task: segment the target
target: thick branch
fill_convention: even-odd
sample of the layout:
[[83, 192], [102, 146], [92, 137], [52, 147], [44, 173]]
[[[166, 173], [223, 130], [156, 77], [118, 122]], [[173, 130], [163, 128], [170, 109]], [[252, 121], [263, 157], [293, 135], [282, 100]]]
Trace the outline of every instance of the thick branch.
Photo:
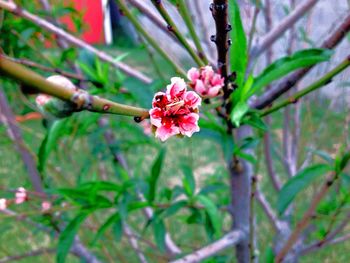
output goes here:
[[140, 72], [136, 70], [121, 62], [117, 61], [106, 53], [98, 50], [92, 46], [77, 38], [58, 27], [47, 21], [25, 10], [18, 6], [13, 2], [7, 2], [3, 0], [0, 0], [0, 8], [8, 11], [16, 15], [24, 18], [43, 28], [48, 31], [53, 33], [65, 40], [71, 44], [81, 48], [83, 48], [93, 53], [97, 56], [102, 60], [109, 63], [122, 71], [126, 74], [130, 76], [134, 77], [145, 83], [151, 83], [153, 79], [151, 79]]
[[147, 117], [149, 112], [145, 109], [139, 108], [116, 103], [96, 96], [93, 96], [83, 91], [68, 89], [52, 82], [48, 81], [33, 71], [30, 70], [21, 65], [9, 60], [0, 54], [0, 72], [22, 83], [34, 88], [43, 93], [56, 97], [65, 101], [71, 102], [77, 105], [77, 110], [86, 110], [95, 112], [117, 114], [130, 116]]
[[[262, 109], [269, 105], [283, 94], [296, 85], [313, 67], [313, 66], [307, 68], [298, 70], [285, 79], [279, 84], [272, 88], [268, 90], [254, 101], [251, 105], [253, 108]], [[350, 30], [350, 15], [348, 15], [341, 24], [323, 43], [320, 47], [323, 48], [331, 49], [337, 46], [342, 40]]]
[[220, 239], [216, 241], [211, 244], [204, 247], [180, 259], [172, 261], [171, 263], [191, 263], [200, 262], [205, 259], [218, 253], [223, 250], [232, 246], [236, 244], [242, 239], [244, 235], [241, 231], [237, 230], [233, 230]]
[[[229, 25], [228, 24], [228, 0], [214, 0], [211, 6], [211, 10], [215, 21], [216, 31], [216, 35], [212, 37], [212, 41], [214, 41], [217, 47], [217, 55], [218, 59], [217, 66], [220, 73], [227, 80], [228, 70], [228, 51], [229, 47], [228, 34]], [[224, 92], [227, 93], [227, 85], [226, 84]], [[226, 98], [228, 98], [228, 94], [226, 94]]]

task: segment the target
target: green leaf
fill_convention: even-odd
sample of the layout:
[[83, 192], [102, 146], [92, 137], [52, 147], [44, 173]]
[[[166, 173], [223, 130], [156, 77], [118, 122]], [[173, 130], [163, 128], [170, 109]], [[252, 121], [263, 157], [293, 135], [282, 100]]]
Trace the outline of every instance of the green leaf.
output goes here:
[[306, 49], [297, 52], [291, 55], [277, 60], [267, 67], [260, 75], [255, 78], [255, 81], [249, 95], [252, 95], [275, 80], [276, 80], [284, 76], [297, 69], [306, 67], [311, 66], [318, 63], [329, 60], [333, 52], [331, 50], [323, 49]]
[[112, 228], [113, 232], [116, 242], [119, 242], [121, 239], [123, 235], [123, 226], [121, 218], [119, 217], [120, 218], [116, 218], [116, 220]]
[[177, 213], [179, 210], [187, 205], [187, 202], [185, 200], [181, 200], [174, 203], [163, 211], [163, 213], [158, 217], [163, 219], [169, 217]]
[[109, 227], [113, 224], [119, 220], [120, 222], [120, 216], [118, 212], [108, 218], [105, 222], [99, 229], [92, 242], [92, 245], [96, 245], [95, 244], [98, 240]]
[[249, 113], [242, 121], [242, 123], [247, 124], [253, 127], [263, 131], [267, 131], [268, 130], [268, 126], [265, 124], [263, 120], [258, 114], [254, 113]]
[[244, 101], [239, 101], [234, 107], [231, 113], [231, 122], [237, 127], [239, 127], [241, 120], [246, 113], [248, 112], [249, 108], [248, 104]]
[[162, 149], [161, 150], [157, 158], [153, 164], [151, 170], [151, 176], [149, 182], [149, 191], [148, 200], [150, 203], [154, 201], [156, 193], [157, 187], [157, 183], [160, 175], [163, 162], [164, 161], [165, 151], [166, 150]]
[[68, 121], [68, 119], [63, 119], [65, 120], [60, 120], [54, 121], [52, 125], [49, 129], [43, 141], [40, 146], [38, 156], [38, 169], [41, 173], [44, 169], [46, 164], [46, 162], [52, 150], [57, 148], [58, 140], [62, 135], [64, 130], [66, 129], [66, 125]]
[[203, 195], [199, 195], [197, 196], [196, 197], [198, 202], [202, 204], [205, 208], [205, 210], [207, 213], [210, 219], [212, 225], [215, 232], [216, 237], [219, 237], [221, 232], [221, 216], [219, 211], [213, 201], [211, 200], [207, 197]]
[[183, 180], [183, 185], [185, 192], [189, 197], [193, 196], [195, 189], [196, 185], [194, 175], [193, 177], [193, 173], [190, 167], [184, 165], [182, 168], [184, 175], [185, 176]]
[[346, 153], [341, 155], [337, 157], [336, 156], [335, 163], [335, 169], [337, 173], [340, 173], [346, 166], [350, 159], [350, 152], [346, 152]]
[[295, 176], [288, 180], [288, 181], [282, 188], [279, 194], [277, 205], [277, 209], [280, 215], [282, 215], [289, 205], [294, 199], [298, 193], [305, 189], [309, 185], [320, 176], [332, 170], [332, 166], [325, 164], [318, 164], [306, 168], [297, 173]]
[[230, 48], [230, 63], [232, 72], [236, 72], [237, 76], [236, 82], [239, 88], [243, 85], [248, 58], [247, 51], [247, 43], [246, 36], [241, 19], [239, 5], [237, 4], [237, 0], [229, 0], [229, 8], [231, 23], [233, 27], [230, 33], [230, 37], [232, 41]]
[[59, 263], [64, 263], [67, 255], [69, 252], [74, 240], [74, 238], [80, 226], [87, 217], [88, 216], [88, 212], [82, 212], [76, 216], [66, 227], [62, 232], [59, 237], [57, 249], [57, 253], [56, 262]]
[[166, 231], [164, 223], [162, 220], [156, 220], [153, 224], [154, 235], [156, 243], [159, 249], [163, 252], [165, 251], [165, 237]]
[[239, 102], [240, 101], [247, 101], [249, 98], [250, 93], [249, 92], [254, 83], [254, 77], [251, 75], [249, 75], [243, 86], [238, 86], [238, 88], [232, 94], [233, 104], [235, 104]]

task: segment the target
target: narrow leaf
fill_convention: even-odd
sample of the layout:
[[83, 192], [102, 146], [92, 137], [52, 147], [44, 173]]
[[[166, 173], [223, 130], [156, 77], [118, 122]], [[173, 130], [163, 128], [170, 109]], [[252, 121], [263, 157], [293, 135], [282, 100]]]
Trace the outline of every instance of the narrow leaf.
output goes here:
[[332, 54], [332, 51], [325, 49], [305, 49], [297, 52], [290, 56], [284, 57], [275, 61], [264, 70], [260, 75], [256, 77], [252, 88], [250, 94], [250, 96], [261, 89], [269, 84], [273, 81], [278, 79], [284, 76], [297, 69], [310, 66], [321, 62], [329, 60]]
[[294, 199], [298, 193], [305, 189], [309, 185], [320, 176], [332, 170], [332, 168], [330, 165], [322, 164], [318, 164], [306, 168], [302, 170], [289, 180], [282, 188], [279, 194], [277, 205], [277, 209], [280, 215], [282, 215], [289, 205]]
[[67, 255], [69, 252], [74, 240], [74, 238], [78, 230], [80, 225], [81, 225], [88, 215], [88, 213], [86, 212], [82, 212], [76, 216], [66, 227], [60, 235], [58, 242], [57, 251], [57, 255], [56, 262], [59, 263], [64, 263]]
[[153, 223], [153, 227], [155, 239], [157, 245], [160, 250], [164, 252], [165, 250], [165, 237], [166, 231], [164, 223], [162, 220], [157, 220]]
[[249, 108], [248, 104], [246, 102], [242, 101], [239, 101], [234, 107], [231, 113], [231, 122], [237, 126], [235, 127], [239, 127], [241, 120], [246, 113], [248, 112]]
[[159, 154], [157, 158], [153, 164], [151, 171], [151, 176], [149, 182], [149, 191], [148, 200], [149, 202], [153, 202], [155, 198], [157, 187], [157, 183], [160, 175], [163, 162], [164, 161], [165, 151], [166, 150], [162, 149]]
[[230, 33], [230, 37], [232, 41], [230, 48], [230, 57], [231, 71], [236, 72], [237, 76], [236, 82], [239, 88], [243, 85], [244, 79], [247, 63], [247, 43], [246, 36], [241, 19], [239, 5], [237, 4], [237, 0], [229, 0], [230, 15], [231, 21], [233, 28]]
[[213, 201], [211, 200], [207, 197], [203, 195], [199, 195], [195, 198], [197, 198], [198, 202], [202, 204], [204, 206], [207, 213], [209, 217], [215, 232], [215, 236], [219, 236], [221, 232], [221, 216], [219, 211]]
[[99, 229], [92, 242], [92, 245], [94, 245], [107, 229], [111, 226], [117, 221], [119, 220], [120, 222], [120, 217], [119, 213], [116, 213], [114, 214], [108, 218], [105, 222]]
[[193, 196], [195, 189], [196, 185], [194, 175], [193, 177], [193, 173], [190, 167], [184, 165], [182, 168], [183, 172], [185, 177], [184, 176], [183, 183], [184, 189], [187, 195], [189, 196]]

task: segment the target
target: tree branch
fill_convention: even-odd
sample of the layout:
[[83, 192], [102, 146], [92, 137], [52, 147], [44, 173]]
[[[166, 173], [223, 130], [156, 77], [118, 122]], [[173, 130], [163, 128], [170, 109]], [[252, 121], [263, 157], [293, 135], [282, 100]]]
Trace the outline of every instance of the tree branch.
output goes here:
[[41, 92], [58, 98], [67, 101], [74, 103], [77, 107], [77, 111], [86, 110], [95, 112], [117, 114], [125, 115], [129, 116], [146, 117], [149, 115], [148, 110], [120, 104], [101, 98], [97, 96], [93, 96], [82, 90], [72, 90], [48, 81], [33, 71], [30, 70], [21, 65], [7, 59], [7, 58], [0, 54], [0, 72], [13, 79], [36, 89]]
[[0, 8], [10, 12], [16, 15], [26, 19], [43, 28], [48, 31], [53, 33], [65, 40], [71, 44], [81, 48], [83, 48], [93, 53], [97, 56], [102, 60], [109, 63], [123, 72], [128, 75], [136, 78], [143, 82], [149, 84], [153, 80], [146, 76], [142, 73], [136, 70], [121, 62], [115, 61], [116, 60], [106, 53], [98, 50], [92, 46], [77, 38], [58, 27], [47, 21], [23, 9], [19, 6], [12, 2], [7, 2], [3, 0], [0, 0]]
[[36, 192], [43, 192], [40, 174], [36, 168], [36, 164], [32, 156], [27, 147], [24, 143], [20, 129], [17, 125], [15, 121], [15, 117], [11, 109], [3, 92], [0, 89], [0, 121], [6, 126], [8, 135], [9, 135], [22, 159], [25, 167], [27, 171], [32, 185]]
[[306, 0], [300, 4], [286, 17], [281, 21], [279, 22], [277, 27], [273, 29], [264, 37], [259, 45], [253, 48], [251, 52], [250, 57], [255, 58], [259, 56], [261, 54], [278, 39], [293, 25], [307, 12], [319, 1], [317, 0]]
[[182, 75], [182, 77], [186, 77], [186, 74], [182, 68], [169, 56], [167, 52], [166, 52], [162, 49], [154, 38], [152, 38], [139, 22], [135, 16], [130, 12], [124, 0], [117, 0], [119, 7], [122, 11], [125, 16], [126, 16], [136, 29], [159, 54], [171, 65], [178, 74]]
[[312, 199], [310, 206], [303, 216], [301, 220], [298, 222], [296, 227], [282, 248], [277, 255], [275, 259], [276, 262], [278, 263], [282, 262], [284, 258], [287, 254], [290, 249], [292, 249], [299, 236], [309, 223], [310, 220], [312, 219], [318, 205], [324, 197], [328, 192], [331, 187], [338, 178], [338, 173], [334, 172], [332, 172], [328, 177], [321, 187], [321, 189], [316, 193]]
[[[262, 109], [269, 105], [287, 91], [296, 85], [314, 66], [312, 66], [307, 68], [301, 69], [295, 72], [289, 76], [285, 78], [282, 82], [274, 87], [268, 90], [255, 100], [251, 103], [251, 107], [258, 109]], [[322, 48], [331, 49], [337, 46], [350, 30], [350, 15], [348, 15], [340, 25], [336, 29], [323, 43], [320, 47]]]
[[151, 1], [163, 18], [166, 22], [168, 27], [168, 30], [172, 32], [177, 38], [182, 45], [188, 52], [189, 54], [197, 64], [199, 66], [204, 66], [204, 64], [198, 54], [194, 51], [185, 38], [181, 33], [177, 27], [162, 3], [162, 1], [156, 0], [151, 0]]
[[350, 66], [350, 54], [348, 57], [330, 71], [323, 76], [318, 80], [310, 85], [308, 87], [301, 90], [293, 95], [270, 108], [261, 113], [260, 116], [265, 116], [270, 114], [290, 104], [296, 103], [299, 99], [308, 94], [328, 84], [332, 81], [332, 78], [340, 73]]
[[218, 253], [219, 252], [236, 244], [244, 237], [244, 235], [241, 231], [237, 230], [234, 230], [224, 236], [220, 239], [184, 257], [170, 262], [173, 263], [191, 263], [200, 262], [205, 259]]

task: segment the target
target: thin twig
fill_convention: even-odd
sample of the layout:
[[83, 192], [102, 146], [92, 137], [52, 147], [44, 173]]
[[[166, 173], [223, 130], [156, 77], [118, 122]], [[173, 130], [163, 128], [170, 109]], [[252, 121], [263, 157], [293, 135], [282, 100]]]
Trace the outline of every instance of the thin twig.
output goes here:
[[[289, 76], [284, 79], [281, 83], [263, 93], [263, 94], [251, 103], [251, 107], [258, 109], [262, 109], [268, 106], [279, 97], [297, 84], [313, 67], [313, 66], [307, 68], [298, 70]], [[343, 39], [350, 30], [350, 15], [348, 15], [343, 21], [336, 29], [323, 43], [320, 47], [322, 48], [331, 49], [335, 48]]]
[[140, 72], [121, 62], [116, 61], [116, 60], [106, 53], [98, 50], [80, 39], [68, 33], [62, 29], [47, 21], [25, 10], [18, 6], [13, 2], [7, 2], [3, 0], [0, 0], [0, 8], [10, 12], [16, 15], [26, 19], [41, 27], [50, 32], [51, 32], [64, 39], [71, 44], [81, 48], [83, 48], [93, 53], [97, 56], [102, 60], [109, 63], [122, 71], [126, 74], [130, 76], [134, 77], [145, 83], [151, 83], [153, 79], [151, 79]]
[[173, 67], [175, 71], [183, 77], [186, 77], [186, 74], [180, 65], [177, 64], [169, 55], [169, 54], [162, 49], [154, 38], [151, 37], [151, 36], [144, 28], [139, 22], [135, 16], [130, 12], [124, 0], [117, 0], [119, 7], [122, 11], [125, 16], [126, 16], [136, 29], [147, 41], [169, 64]]
[[270, 114], [290, 104], [296, 103], [299, 99], [313, 91], [322, 87], [330, 83], [334, 77], [343, 71], [350, 66], [350, 56], [349, 56], [345, 59], [330, 71], [313, 83], [307, 87], [303, 89], [286, 99], [281, 102], [276, 104], [272, 107], [264, 111], [259, 115], [261, 116], [265, 116]]
[[23, 254], [17, 255], [8, 256], [4, 258], [0, 259], [0, 263], [6, 263], [8, 262], [22, 260], [27, 258], [32, 257], [38, 256], [44, 254], [49, 254], [54, 253], [56, 252], [56, 248], [41, 248]]
[[234, 230], [224, 236], [220, 239], [198, 250], [197, 250], [190, 254], [182, 258], [172, 261], [170, 262], [173, 263], [193, 263], [200, 262], [205, 259], [216, 254], [221, 251], [234, 245], [238, 243], [243, 237], [244, 236], [242, 232], [238, 230]]
[[285, 256], [286, 256], [290, 249], [292, 249], [299, 236], [309, 223], [316, 211], [317, 206], [322, 200], [328, 192], [331, 187], [338, 178], [339, 173], [333, 172], [328, 177], [321, 187], [319, 191], [313, 197], [309, 208], [304, 214], [301, 220], [298, 222], [296, 227], [282, 248], [276, 256], [275, 261], [278, 263], [282, 262]]
[[189, 44], [185, 38], [179, 30], [167, 11], [161, 1], [155, 0], [151, 0], [151, 1], [163, 18], [166, 22], [168, 27], [168, 30], [172, 32], [177, 38], [182, 45], [197, 64], [199, 66], [204, 66], [204, 64], [200, 57], [196, 53]]
[[273, 29], [262, 39], [261, 43], [256, 46], [257, 47], [252, 48], [251, 54], [250, 56], [254, 58], [258, 57], [261, 54], [278, 39], [294, 24], [307, 12], [319, 1], [317, 0], [306, 0], [300, 4], [286, 17], [281, 21], [279, 22], [277, 27]]

